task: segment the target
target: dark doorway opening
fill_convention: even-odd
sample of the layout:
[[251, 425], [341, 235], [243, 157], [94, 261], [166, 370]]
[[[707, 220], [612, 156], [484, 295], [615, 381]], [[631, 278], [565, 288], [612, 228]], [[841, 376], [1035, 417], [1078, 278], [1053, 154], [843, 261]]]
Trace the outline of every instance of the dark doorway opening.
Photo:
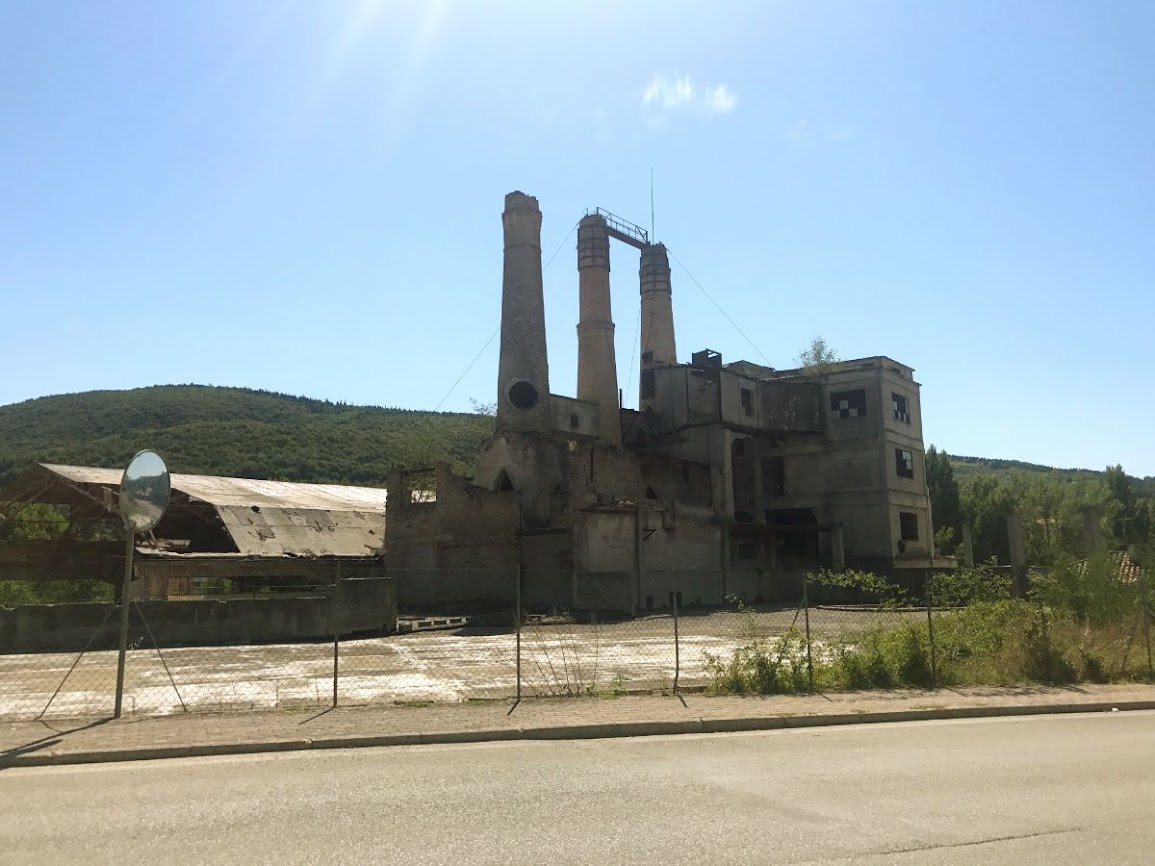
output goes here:
[[796, 559], [817, 560], [819, 555], [818, 532], [818, 522], [813, 510], [808, 508], [766, 510], [765, 514], [767, 526], [772, 528], [775, 534], [780, 540], [780, 550], [784, 556]]

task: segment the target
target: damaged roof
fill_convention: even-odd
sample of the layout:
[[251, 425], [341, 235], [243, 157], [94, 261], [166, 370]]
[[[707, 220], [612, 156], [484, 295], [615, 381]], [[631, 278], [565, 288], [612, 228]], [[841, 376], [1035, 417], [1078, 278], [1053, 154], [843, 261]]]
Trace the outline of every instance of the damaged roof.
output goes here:
[[[203, 511], [210, 508], [240, 554], [262, 556], [367, 556], [380, 552], [383, 545], [387, 493], [385, 489], [182, 474], [171, 474], [172, 497], [169, 511]], [[71, 504], [73, 497], [61, 499], [56, 482], [64, 481], [83, 497], [114, 514], [122, 470], [50, 464], [38, 464], [16, 479], [1, 495], [0, 499], [52, 502], [56, 504]], [[164, 520], [156, 530], [159, 537], [165, 528]]]

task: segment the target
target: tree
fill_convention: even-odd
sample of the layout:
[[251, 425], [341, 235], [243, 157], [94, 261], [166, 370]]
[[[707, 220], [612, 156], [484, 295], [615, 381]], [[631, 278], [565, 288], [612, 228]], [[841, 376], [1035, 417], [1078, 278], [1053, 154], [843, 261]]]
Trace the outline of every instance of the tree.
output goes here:
[[1130, 545], [1147, 543], [1151, 535], [1154, 513], [1150, 499], [1138, 497], [1131, 481], [1120, 465], [1105, 468], [1103, 478], [1108, 494], [1107, 510], [1112, 534], [1118, 543]]
[[470, 398], [470, 403], [474, 412], [480, 415], [485, 416], [492, 417], [496, 415], [497, 406], [496, 402], [482, 402], [474, 398]]
[[42, 503], [6, 503], [8, 516], [0, 510], [0, 542], [10, 541], [14, 542], [49, 541], [58, 538], [67, 528], [68, 522], [64, 515], [54, 506]]
[[961, 537], [962, 509], [959, 487], [954, 477], [953, 469], [947, 454], [938, 450], [932, 444], [925, 456], [925, 471], [931, 504], [936, 540], [936, 550], [948, 555], [954, 542]]
[[1015, 507], [1007, 486], [995, 475], [978, 475], [966, 480], [961, 488], [960, 495], [963, 517], [971, 526], [975, 562], [985, 562], [993, 558], [1005, 564], [1010, 561], [1006, 525], [1006, 517]]
[[841, 360], [836, 353], [821, 336], [815, 336], [808, 347], [801, 352], [796, 359], [805, 372], [811, 375], [822, 375], [831, 371]]

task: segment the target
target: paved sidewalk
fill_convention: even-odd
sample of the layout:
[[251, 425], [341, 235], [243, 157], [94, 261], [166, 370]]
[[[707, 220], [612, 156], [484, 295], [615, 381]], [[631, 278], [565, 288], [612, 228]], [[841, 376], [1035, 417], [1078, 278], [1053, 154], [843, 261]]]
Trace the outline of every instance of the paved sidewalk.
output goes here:
[[753, 697], [711, 697], [695, 694], [679, 697], [633, 696], [608, 699], [536, 699], [524, 701], [510, 712], [511, 702], [415, 705], [377, 705], [334, 709], [320, 713], [280, 711], [247, 713], [189, 714], [148, 718], [58, 720], [0, 723], [0, 767], [45, 765], [326, 748], [534, 739], [566, 739], [684, 733], [703, 733], [872, 722], [1030, 714], [1155, 709], [1155, 685], [985, 688], [927, 691], [860, 692], [821, 695]]

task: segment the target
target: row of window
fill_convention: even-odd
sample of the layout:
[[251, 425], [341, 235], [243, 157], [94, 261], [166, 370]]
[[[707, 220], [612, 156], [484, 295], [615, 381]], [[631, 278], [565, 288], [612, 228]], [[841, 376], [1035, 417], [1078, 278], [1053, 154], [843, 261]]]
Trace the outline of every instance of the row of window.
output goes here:
[[[905, 542], [919, 541], [919, 521], [917, 512], [899, 512], [900, 546], [900, 552], [905, 550]], [[758, 554], [758, 544], [745, 542], [738, 545], [737, 554], [739, 559], [755, 559]]]
[[[771, 497], [781, 497], [786, 495], [784, 456], [771, 456], [762, 458], [761, 467], [764, 488]], [[907, 449], [895, 448], [895, 466], [896, 474], [900, 477], [914, 479], [914, 453]], [[734, 442], [734, 456], [741, 456], [745, 454], [744, 440], [740, 439]]]
[[[867, 413], [866, 398], [866, 391], [861, 389], [831, 393], [830, 407], [835, 416], [844, 419], [848, 418], [865, 417]], [[911, 423], [911, 417], [909, 400], [906, 396], [892, 391], [892, 411], [894, 420], [906, 423]]]

